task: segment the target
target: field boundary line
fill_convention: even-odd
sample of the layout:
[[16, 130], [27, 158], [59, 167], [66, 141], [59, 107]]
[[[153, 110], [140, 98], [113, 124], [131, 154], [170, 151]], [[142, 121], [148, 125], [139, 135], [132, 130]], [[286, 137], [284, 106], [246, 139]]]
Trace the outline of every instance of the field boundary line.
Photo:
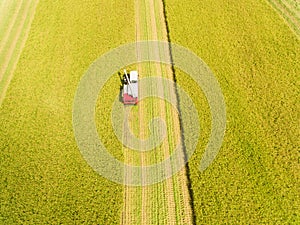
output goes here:
[[[20, 58], [22, 51], [25, 46], [25, 44], [29, 35], [29, 34], [31, 27], [32, 21], [33, 21], [36, 10], [39, 0], [35, 0], [34, 2], [33, 0], [33, 7], [31, 15], [29, 15], [29, 22], [28, 26], [25, 30], [25, 34], [23, 39], [21, 42], [20, 49], [19, 49], [17, 54], [16, 59], [13, 63], [12, 68], [9, 72], [9, 74], [2, 91], [0, 89], [0, 108], [5, 97], [6, 92], [11, 81], [18, 62]], [[21, 33], [23, 31], [20, 31], [20, 35]], [[24, 21], [26, 19], [25, 17]], [[0, 75], [1, 77], [1, 73]]]

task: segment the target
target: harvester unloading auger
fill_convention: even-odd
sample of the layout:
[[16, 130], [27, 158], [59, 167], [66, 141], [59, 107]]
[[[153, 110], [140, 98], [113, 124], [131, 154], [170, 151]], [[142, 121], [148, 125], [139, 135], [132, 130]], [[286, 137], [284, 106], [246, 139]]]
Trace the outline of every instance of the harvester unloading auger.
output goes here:
[[129, 77], [126, 70], [124, 70], [123, 83], [123, 101], [124, 105], [134, 105], [138, 103], [138, 72], [136, 71], [130, 71]]

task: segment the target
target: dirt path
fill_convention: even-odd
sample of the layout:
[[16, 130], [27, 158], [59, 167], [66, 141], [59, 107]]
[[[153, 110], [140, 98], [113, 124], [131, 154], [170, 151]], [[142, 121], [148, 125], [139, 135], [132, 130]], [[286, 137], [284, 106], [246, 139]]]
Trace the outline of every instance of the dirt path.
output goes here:
[[[0, 88], [0, 107], [5, 95], [8, 87], [12, 78], [23, 48], [27, 39], [34, 16], [35, 10], [39, 0], [33, 0], [31, 1], [27, 1], [24, 11], [20, 11], [23, 1], [20, 1], [18, 8], [15, 13], [12, 20], [10, 25], [4, 38], [1, 42], [1, 48], [0, 55], [4, 56], [4, 60], [1, 64], [0, 71], [0, 85], [2, 81], [3, 88]], [[17, 29], [12, 37], [9, 35], [13, 34], [13, 29], [18, 19], [20, 19], [18, 26], [17, 24]], [[7, 52], [2, 51], [7, 47], [5, 46], [9, 46]], [[11, 45], [9, 38], [13, 38]]]
[[[182, 171], [170, 178], [158, 184], [139, 188], [124, 186], [124, 203], [121, 224], [192, 224], [193, 222], [186, 173], [185, 168]], [[162, 40], [167, 41], [167, 33], [163, 11], [163, 6], [162, 1], [147, 0], [136, 0], [136, 40]], [[175, 110], [171, 110], [162, 100], [153, 102], [153, 106], [150, 110], [150, 115], [157, 115], [164, 120], [170, 122], [172, 127], [171, 132], [161, 146], [155, 162], [159, 162], [163, 159], [167, 158], [172, 152], [172, 143], [177, 142], [180, 137], [180, 125], [178, 116]], [[171, 67], [156, 63], [147, 66], [139, 64], [138, 69], [141, 78], [147, 76], [156, 76], [160, 78], [164, 77], [172, 80], [173, 78]], [[147, 129], [145, 122], [146, 106], [143, 101], [138, 104], [139, 126], [140, 137], [145, 137], [145, 129]], [[164, 87], [163, 81], [157, 82], [154, 87], [150, 88], [150, 92], [158, 91], [162, 94], [167, 94], [176, 101], [175, 88]], [[158, 47], [150, 54], [158, 54], [157, 57], [170, 58], [170, 54], [169, 49], [159, 49]], [[140, 164], [142, 167], [150, 162], [146, 154], [142, 153], [140, 156]], [[183, 148], [178, 160], [179, 162], [184, 160]], [[171, 165], [166, 165], [165, 171], [172, 173]], [[125, 163], [131, 156], [125, 155]], [[131, 176], [130, 171], [125, 176]], [[144, 86], [140, 91], [146, 90]], [[141, 54], [138, 49], [138, 57]], [[136, 211], [140, 208], [141, 212]]]

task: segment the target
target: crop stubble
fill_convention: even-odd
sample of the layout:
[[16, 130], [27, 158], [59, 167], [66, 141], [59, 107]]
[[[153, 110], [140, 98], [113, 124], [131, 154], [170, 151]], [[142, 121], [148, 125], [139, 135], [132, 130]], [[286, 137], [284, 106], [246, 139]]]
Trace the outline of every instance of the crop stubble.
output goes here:
[[[177, 174], [158, 184], [147, 186], [140, 188], [125, 187], [124, 200], [124, 207], [122, 215], [122, 223], [127, 224], [139, 222], [135, 218], [139, 217], [142, 224], [156, 223], [181, 224], [192, 224], [192, 213], [190, 203], [190, 198], [187, 186], [186, 172], [184, 168]], [[172, 106], [168, 105], [162, 100], [157, 101], [151, 100], [151, 107], [147, 106], [144, 101], [141, 101], [138, 106], [140, 138], [145, 138], [145, 116], [150, 109], [151, 116], [158, 114], [160, 118], [164, 119], [169, 127], [168, 134], [166, 139], [159, 148], [160, 154], [154, 156], [157, 162], [171, 155], [173, 145], [181, 144], [178, 140], [180, 137], [180, 128], [178, 115], [176, 110], [172, 110]], [[162, 40], [167, 41], [167, 36], [163, 11], [163, 5], [161, 1], [155, 2], [153, 0], [148, 3], [143, 1], [136, 1], [136, 31], [137, 41], [143, 40]], [[141, 77], [155, 76], [159, 79], [163, 77], [169, 79], [173, 79], [172, 71], [170, 66], [157, 63], [150, 63], [137, 66]], [[140, 88], [140, 91], [146, 90], [151, 93], [158, 91], [165, 95], [169, 95], [176, 102], [175, 89], [165, 86], [162, 78], [160, 83], [158, 81], [154, 87], [148, 87], [149, 90], [145, 89], [147, 87]], [[153, 54], [159, 54], [159, 57], [165, 57], [170, 58], [170, 54], [169, 49], [158, 49], [153, 49]], [[149, 163], [149, 159], [145, 153], [140, 153], [140, 167]], [[177, 161], [181, 163], [184, 159], [183, 149], [181, 145], [181, 158]], [[128, 204], [140, 204], [141, 215], [136, 210], [136, 206]], [[143, 24], [142, 7], [145, 9], [145, 24]], [[171, 172], [172, 170], [171, 165], [166, 165], [166, 171]], [[131, 176], [130, 171], [127, 171], [126, 177]], [[140, 199], [134, 202], [130, 198]], [[125, 159], [131, 157], [125, 154]], [[139, 49], [137, 55], [141, 54]], [[136, 217], [134, 218], [126, 218], [128, 217]], [[126, 134], [123, 135], [126, 139]]]
[[267, 2], [250, 0], [240, 2], [236, 1], [188, 1], [168, 0], [166, 2], [171, 40], [192, 50], [204, 60], [214, 73], [219, 82], [225, 98], [226, 104], [227, 129], [223, 144], [216, 159], [210, 167], [201, 174], [198, 169], [206, 142], [209, 138], [209, 109], [202, 110], [207, 103], [199, 100], [203, 94], [187, 75], [175, 68], [178, 82], [192, 97], [199, 112], [208, 118], [199, 118], [202, 130], [198, 147], [189, 162], [191, 175], [196, 223], [215, 224], [222, 222], [231, 224], [242, 223], [293, 223], [299, 220], [299, 211], [297, 200], [299, 196], [299, 175], [298, 150], [299, 142], [297, 137], [299, 130], [296, 122], [299, 117], [299, 106], [297, 102], [299, 81], [299, 40], [280, 17], [273, 10]]

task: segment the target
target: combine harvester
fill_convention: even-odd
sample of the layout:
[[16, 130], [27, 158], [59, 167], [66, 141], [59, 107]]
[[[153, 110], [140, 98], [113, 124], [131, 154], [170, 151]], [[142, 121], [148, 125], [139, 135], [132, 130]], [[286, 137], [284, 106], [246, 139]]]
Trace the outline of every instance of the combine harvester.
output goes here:
[[126, 70], [124, 70], [123, 83], [123, 104], [126, 105], [136, 105], [138, 102], [138, 72], [136, 71], [130, 71], [130, 74], [128, 75]]

